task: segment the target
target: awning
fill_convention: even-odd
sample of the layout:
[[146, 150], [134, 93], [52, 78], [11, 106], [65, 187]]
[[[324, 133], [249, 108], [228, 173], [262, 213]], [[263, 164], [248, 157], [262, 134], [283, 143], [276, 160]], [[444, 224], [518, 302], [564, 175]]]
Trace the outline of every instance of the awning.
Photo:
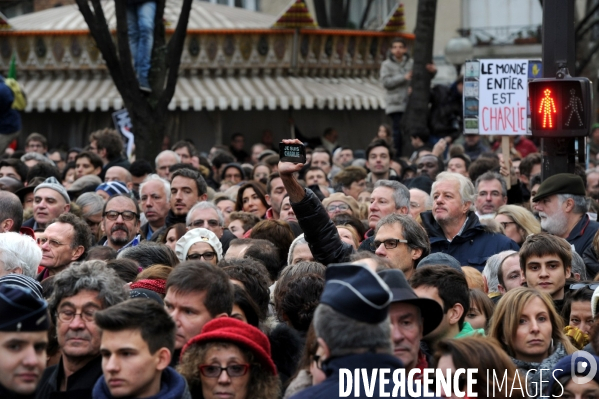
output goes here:
[[[234, 110], [319, 109], [342, 110], [347, 109], [364, 110], [385, 108], [384, 89], [375, 78], [323, 78], [301, 77], [211, 77], [191, 76], [179, 78], [174, 96], [169, 105], [169, 110]], [[19, 81], [24, 88], [29, 101], [26, 112], [36, 111], [40, 112], [61, 110], [65, 112], [75, 111], [118, 110], [124, 106], [122, 99], [110, 77], [97, 75], [84, 77], [48, 76], [41, 78], [20, 78]]]

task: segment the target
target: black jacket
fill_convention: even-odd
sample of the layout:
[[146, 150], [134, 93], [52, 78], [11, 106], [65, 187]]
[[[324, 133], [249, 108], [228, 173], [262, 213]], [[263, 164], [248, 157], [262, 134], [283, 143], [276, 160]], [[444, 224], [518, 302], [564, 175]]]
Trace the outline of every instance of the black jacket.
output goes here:
[[[306, 389], [293, 396], [292, 399], [325, 399], [340, 398], [340, 368], [349, 369], [353, 373], [355, 369], [359, 369], [366, 370], [367, 375], [371, 376], [374, 369], [389, 369], [390, 373], [386, 376], [393, 375], [393, 370], [403, 368], [402, 362], [393, 356], [385, 354], [363, 353], [365, 354], [350, 355], [332, 359], [323, 364], [323, 370], [327, 376], [326, 380], [319, 384]], [[368, 397], [375, 398], [380, 398], [380, 394], [379, 385], [380, 379], [376, 377], [376, 381], [372, 396], [367, 396], [364, 389], [364, 385], [360, 384], [359, 396], [354, 396], [353, 386], [350, 397], [355, 397], [364, 398]], [[385, 392], [391, 393], [394, 385], [391, 377], [387, 377], [392, 380], [385, 385]]]
[[0, 398], [5, 399], [34, 399], [35, 395], [35, 393], [28, 395], [22, 395], [9, 390], [0, 384]]
[[513, 241], [502, 234], [487, 231], [473, 211], [469, 211], [467, 221], [462, 232], [458, 235], [450, 242], [446, 238], [441, 227], [434, 218], [431, 210], [420, 214], [423, 225], [430, 238], [431, 248], [431, 253], [441, 252], [452, 256], [458, 260], [462, 266], [473, 266], [482, 272], [486, 262], [489, 257], [505, 250], [512, 250], [519, 251], [519, 246]]
[[64, 376], [63, 360], [61, 359], [58, 365], [53, 366], [46, 368], [42, 377], [35, 396], [36, 399], [74, 399], [91, 398], [93, 388], [96, 382], [102, 375], [101, 360], [101, 356], [98, 356], [72, 375], [67, 380], [67, 390], [64, 392], [60, 392], [60, 383]]
[[354, 252], [353, 247], [341, 240], [336, 227], [329, 217], [322, 204], [310, 189], [306, 189], [304, 198], [300, 202], [291, 204], [300, 226], [304, 233], [304, 238], [308, 243], [313, 256], [315, 260], [325, 265], [349, 261], [349, 256]]

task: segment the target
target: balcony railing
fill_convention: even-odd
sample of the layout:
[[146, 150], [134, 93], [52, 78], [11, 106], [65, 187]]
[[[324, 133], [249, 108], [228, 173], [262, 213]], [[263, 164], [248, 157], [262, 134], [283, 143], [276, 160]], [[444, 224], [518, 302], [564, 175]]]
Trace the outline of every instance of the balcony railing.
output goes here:
[[463, 29], [459, 30], [461, 36], [469, 38], [475, 46], [513, 45], [524, 44], [530, 44], [541, 43], [541, 25], [530, 25], [526, 26], [511, 26], [497, 27], [477, 28]]

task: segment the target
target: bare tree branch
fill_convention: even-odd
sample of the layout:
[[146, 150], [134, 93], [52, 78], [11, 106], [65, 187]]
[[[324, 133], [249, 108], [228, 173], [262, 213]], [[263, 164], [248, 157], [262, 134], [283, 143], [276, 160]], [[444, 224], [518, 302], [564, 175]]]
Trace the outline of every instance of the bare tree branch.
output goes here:
[[374, 0], [368, 0], [368, 1], [362, 16], [358, 30], [359, 29], [363, 29], [365, 24], [372, 5]]
[[[126, 83], [127, 82], [137, 82], [137, 80], [131, 60], [132, 60], [129, 42], [127, 16], [126, 5], [127, 1], [115, 1], [115, 11], [117, 30], [117, 39], [120, 71]], [[139, 90], [131, 90], [131, 85], [129, 84], [128, 90], [119, 90], [125, 102], [125, 103], [141, 101], [142, 96]]]
[[176, 29], [171, 38], [167, 46], [167, 54], [166, 61], [168, 69], [167, 81], [165, 89], [159, 99], [158, 106], [167, 106], [174, 94], [181, 61], [181, 55], [183, 51], [184, 45], [191, 8], [193, 0], [184, 0]]

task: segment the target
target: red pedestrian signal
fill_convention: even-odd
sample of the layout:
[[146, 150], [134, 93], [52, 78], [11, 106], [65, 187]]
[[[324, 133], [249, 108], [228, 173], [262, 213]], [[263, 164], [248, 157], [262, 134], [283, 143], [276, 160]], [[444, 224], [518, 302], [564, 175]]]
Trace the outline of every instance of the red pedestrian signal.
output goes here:
[[546, 137], [572, 137], [588, 135], [591, 122], [591, 109], [592, 105], [590, 81], [585, 78], [566, 78], [562, 79], [535, 79], [528, 84], [531, 115], [531, 128], [533, 136]]

